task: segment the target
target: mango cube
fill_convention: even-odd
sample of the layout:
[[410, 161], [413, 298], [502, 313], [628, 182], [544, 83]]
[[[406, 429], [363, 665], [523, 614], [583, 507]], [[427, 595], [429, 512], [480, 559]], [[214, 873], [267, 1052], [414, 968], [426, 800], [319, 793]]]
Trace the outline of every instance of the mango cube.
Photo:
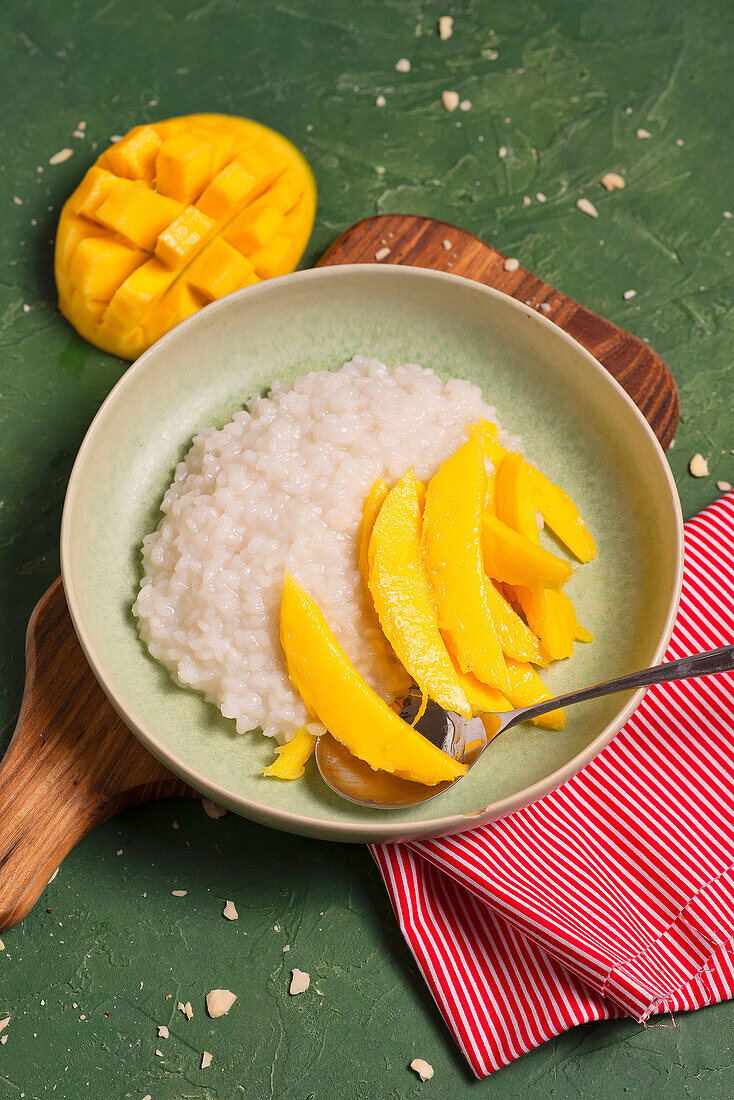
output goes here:
[[103, 237], [87, 237], [78, 244], [72, 257], [70, 267], [70, 276], [77, 290], [87, 299], [109, 301], [121, 283], [138, 267], [145, 261], [146, 253], [141, 250], [131, 248], [119, 241]]
[[132, 180], [140, 179], [153, 180], [155, 173], [156, 157], [162, 141], [152, 126], [146, 125], [134, 129], [120, 141], [112, 146], [105, 155], [108, 168], [117, 175]]
[[190, 286], [210, 300], [220, 298], [243, 285], [245, 280], [253, 273], [252, 264], [236, 249], [218, 237], [211, 241], [189, 266], [187, 274], [187, 280]]
[[206, 188], [197, 203], [198, 209], [211, 218], [220, 222], [232, 215], [238, 207], [246, 201], [257, 185], [257, 179], [235, 159], [220, 171]]
[[99, 207], [96, 217], [99, 222], [125, 237], [138, 247], [152, 253], [157, 238], [166, 226], [178, 216], [182, 209], [181, 204], [150, 189], [140, 182], [119, 181], [116, 187]]
[[190, 133], [183, 132], [165, 141], [160, 148], [156, 160], [156, 188], [160, 193], [185, 204], [192, 203], [203, 191], [211, 176], [212, 154], [213, 150], [210, 143]]
[[138, 322], [144, 310], [160, 298], [168, 288], [175, 277], [175, 273], [159, 260], [154, 258], [149, 260], [130, 275], [117, 290], [104, 314], [104, 319], [108, 326], [120, 332], [124, 332]]
[[246, 254], [256, 251], [266, 245], [281, 229], [285, 221], [283, 213], [275, 206], [269, 204], [266, 196], [244, 209], [233, 221], [225, 234], [226, 239], [240, 251]]
[[194, 207], [188, 207], [158, 237], [155, 247], [155, 255], [163, 263], [173, 268], [181, 268], [189, 262], [214, 231], [215, 223]]
[[114, 173], [96, 165], [89, 169], [82, 182], [73, 193], [69, 200], [70, 210], [88, 218], [94, 218], [97, 210], [104, 200], [108, 197], [118, 184], [118, 178]]

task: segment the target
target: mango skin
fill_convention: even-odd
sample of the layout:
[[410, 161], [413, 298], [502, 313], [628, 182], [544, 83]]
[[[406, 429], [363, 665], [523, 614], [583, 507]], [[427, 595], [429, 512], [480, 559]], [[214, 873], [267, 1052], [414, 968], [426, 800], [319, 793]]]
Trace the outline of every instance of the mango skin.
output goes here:
[[[316, 186], [309, 164], [287, 139], [253, 120], [220, 114], [195, 114], [135, 127], [119, 142], [103, 152], [62, 208], [56, 235], [55, 272], [60, 311], [85, 339], [104, 351], [133, 360], [176, 324], [225, 294], [296, 269], [310, 236], [316, 207]], [[256, 203], [245, 233], [229, 230]], [[105, 251], [102, 243], [91, 250], [84, 242], [99, 237], [116, 246]]]

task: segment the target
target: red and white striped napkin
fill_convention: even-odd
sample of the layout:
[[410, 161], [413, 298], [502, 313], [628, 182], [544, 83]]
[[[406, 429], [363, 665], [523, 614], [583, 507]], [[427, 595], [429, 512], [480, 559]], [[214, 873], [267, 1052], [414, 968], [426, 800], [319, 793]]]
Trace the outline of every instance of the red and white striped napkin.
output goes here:
[[[476, 1075], [484, 1077], [572, 1025], [626, 1015], [643, 1022], [652, 1014], [692, 1009], [730, 998], [734, 988], [734, 673], [653, 687], [617, 738], [587, 767], [557, 791], [497, 823], [451, 837], [372, 848], [405, 937], [447, 1023]], [[686, 563], [682, 600], [667, 660], [734, 642], [734, 492], [686, 523]]]

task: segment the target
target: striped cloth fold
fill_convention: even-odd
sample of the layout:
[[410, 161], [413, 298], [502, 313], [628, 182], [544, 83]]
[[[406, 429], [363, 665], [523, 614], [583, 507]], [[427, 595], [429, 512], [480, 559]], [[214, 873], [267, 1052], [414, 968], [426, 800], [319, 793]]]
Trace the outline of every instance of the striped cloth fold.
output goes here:
[[[623, 1016], [643, 1022], [652, 1014], [693, 1009], [732, 997], [734, 982], [734, 673], [654, 686], [619, 735], [591, 764], [552, 794], [500, 821], [456, 836], [371, 848], [409, 947], [449, 1027], [476, 1075], [483, 1077], [575, 1024]], [[734, 643], [734, 496], [731, 492], [686, 524], [685, 574], [681, 604], [666, 660]]]

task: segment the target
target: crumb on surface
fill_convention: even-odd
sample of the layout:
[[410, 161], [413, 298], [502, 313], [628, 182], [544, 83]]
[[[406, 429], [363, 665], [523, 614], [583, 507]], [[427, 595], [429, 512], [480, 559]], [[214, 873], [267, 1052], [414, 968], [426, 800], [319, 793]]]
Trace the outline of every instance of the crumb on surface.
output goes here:
[[212, 1054], [205, 1050], [202, 1054], [200, 1069], [209, 1068], [212, 1062]]
[[294, 996], [305, 992], [310, 987], [310, 974], [297, 968], [293, 968], [289, 990], [289, 994]]
[[598, 211], [592, 202], [586, 198], [581, 197], [577, 200], [576, 207], [583, 213], [593, 218], [598, 218]]
[[497, 155], [499, 159], [504, 159], [508, 156], [508, 151], [506, 146], [501, 146], [498, 150]]
[[168, 1027], [165, 1025], [158, 1025], [158, 1037], [163, 1038], [169, 1038], [170, 1033]]
[[522, 205], [523, 207], [527, 207], [531, 205], [532, 200], [531, 200], [530, 196], [525, 195], [522, 199]]
[[551, 311], [551, 305], [546, 302], [542, 302], [539, 306], [540, 311], [545, 314], [549, 314]]
[[442, 246], [446, 251], [450, 251], [452, 247], [452, 242], [447, 238], [442, 241]]
[[23, 201], [20, 197], [16, 196], [13, 196], [13, 201], [16, 205], [20, 206], [23, 205]]
[[637, 128], [635, 136], [639, 139], [648, 139], [652, 136], [650, 132], [643, 128]]
[[503, 267], [505, 271], [509, 272], [513, 272], [517, 270], [520, 266], [519, 260], [513, 257], [509, 257], [504, 260]]
[[187, 895], [187, 890], [174, 890], [171, 892], [173, 897], [183, 897]]
[[454, 111], [459, 105], [460, 98], [458, 92], [450, 90], [444, 90], [441, 95], [441, 101], [445, 110], [450, 113]]
[[623, 294], [623, 298], [625, 301], [633, 299], [637, 295], [637, 291], [633, 289], [627, 289]]
[[69, 159], [73, 155], [73, 151], [71, 148], [65, 147], [53, 154], [49, 159], [48, 164], [54, 166], [63, 163]]
[[391, 250], [389, 247], [386, 246], [381, 248], [376, 252], [374, 257], [376, 261], [382, 261], [390, 254]]
[[468, 99], [460, 100], [459, 108], [462, 112], [466, 112], [472, 109], [472, 101]]
[[183, 1002], [179, 1001], [177, 1005], [177, 1010], [181, 1011], [189, 1021], [193, 1016], [193, 1010], [190, 1002], [188, 1001], [184, 1004]]
[[689, 463], [689, 471], [692, 476], [698, 478], [702, 478], [709, 475], [709, 469], [707, 460], [699, 453], [695, 453], [692, 457]]
[[610, 172], [602, 176], [600, 182], [603, 187], [608, 191], [612, 191], [624, 189], [626, 185], [624, 178], [616, 172]]
[[430, 1080], [434, 1075], [434, 1069], [428, 1062], [420, 1058], [414, 1058], [410, 1064], [410, 1068], [415, 1071], [422, 1081]]
[[536, 200], [540, 203], [543, 204], [547, 202], [547, 196], [542, 192], [537, 192], [535, 196]]
[[445, 15], [438, 18], [438, 30], [440, 41], [446, 41], [453, 35], [454, 18], [450, 16]]
[[208, 1013], [211, 1018], [217, 1018], [228, 1013], [238, 996], [227, 989], [213, 989], [206, 995], [206, 1005]]
[[732, 484], [725, 480], [717, 480], [716, 485], [717, 489], [721, 492], [729, 492], [732, 488]]
[[223, 916], [228, 920], [233, 921], [238, 919], [239, 914], [233, 901], [227, 900], [226, 904], [223, 910]]
[[384, 95], [381, 94], [376, 97], [375, 104], [378, 108], [383, 108], [386, 104], [386, 100]]
[[409, 59], [405, 58], [400, 58], [395, 66], [395, 70], [400, 73], [408, 73], [411, 69], [411, 63]]
[[11, 1020], [11, 1016], [7, 1016], [0, 1020], [0, 1032], [2, 1032], [7, 1026]]

